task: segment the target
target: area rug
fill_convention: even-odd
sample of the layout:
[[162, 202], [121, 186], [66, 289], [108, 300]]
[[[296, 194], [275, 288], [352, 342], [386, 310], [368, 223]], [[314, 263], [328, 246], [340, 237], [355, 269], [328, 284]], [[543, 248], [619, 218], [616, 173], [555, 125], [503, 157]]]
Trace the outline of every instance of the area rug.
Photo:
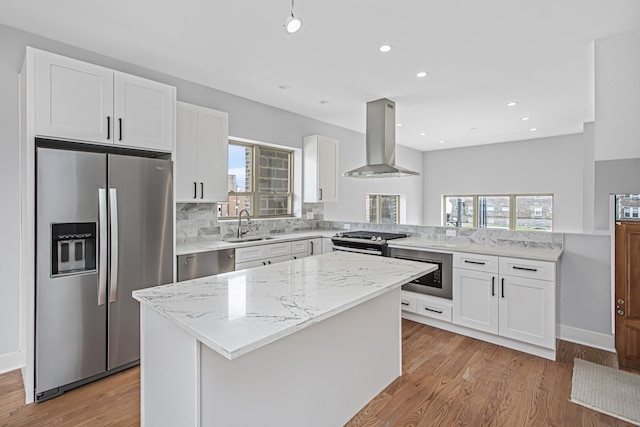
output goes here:
[[596, 364], [576, 358], [574, 364], [572, 383], [571, 402], [575, 403], [634, 424], [640, 426], [640, 376]]

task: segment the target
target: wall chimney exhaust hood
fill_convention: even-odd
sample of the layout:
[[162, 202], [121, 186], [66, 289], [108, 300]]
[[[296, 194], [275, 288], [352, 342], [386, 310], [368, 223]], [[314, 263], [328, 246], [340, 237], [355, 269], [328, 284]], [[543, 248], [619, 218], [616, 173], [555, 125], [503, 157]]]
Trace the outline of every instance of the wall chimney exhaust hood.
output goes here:
[[400, 177], [419, 175], [419, 172], [412, 171], [395, 165], [395, 132], [396, 128], [395, 119], [395, 102], [383, 98], [378, 100], [369, 102], [366, 105], [367, 110], [366, 145], [366, 165], [344, 173], [344, 177], [369, 178]]

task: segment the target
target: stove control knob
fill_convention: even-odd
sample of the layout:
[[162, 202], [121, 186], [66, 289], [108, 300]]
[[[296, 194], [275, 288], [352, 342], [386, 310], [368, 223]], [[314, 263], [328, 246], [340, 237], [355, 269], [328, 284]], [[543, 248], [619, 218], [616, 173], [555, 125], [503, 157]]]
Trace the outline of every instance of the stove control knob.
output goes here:
[[371, 239], [372, 241], [376, 241], [376, 237], [374, 236], [372, 236]]
[[376, 242], [381, 242], [383, 240], [379, 235], [376, 240], [378, 241]]
[[341, 237], [344, 235], [340, 232], [339, 231], [336, 235], [336, 237]]

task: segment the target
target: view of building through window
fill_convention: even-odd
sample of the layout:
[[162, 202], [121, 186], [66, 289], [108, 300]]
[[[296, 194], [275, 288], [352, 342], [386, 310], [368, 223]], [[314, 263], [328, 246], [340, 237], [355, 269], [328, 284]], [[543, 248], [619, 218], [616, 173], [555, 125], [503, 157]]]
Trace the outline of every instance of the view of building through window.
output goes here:
[[228, 149], [228, 187], [229, 197], [227, 203], [219, 203], [218, 207], [219, 217], [226, 218], [237, 217], [242, 209], [247, 209], [252, 217], [265, 217], [288, 216], [292, 215], [292, 151], [253, 144], [230, 141]]
[[493, 228], [515, 230], [523, 230], [552, 231], [553, 221], [553, 195], [549, 194], [533, 195], [443, 195], [444, 222], [445, 226], [460, 227], [485, 228]]
[[640, 194], [621, 194], [615, 196], [616, 202], [616, 220], [640, 220]]
[[394, 195], [366, 194], [366, 212], [365, 221], [371, 223], [398, 224], [400, 216], [400, 195]]

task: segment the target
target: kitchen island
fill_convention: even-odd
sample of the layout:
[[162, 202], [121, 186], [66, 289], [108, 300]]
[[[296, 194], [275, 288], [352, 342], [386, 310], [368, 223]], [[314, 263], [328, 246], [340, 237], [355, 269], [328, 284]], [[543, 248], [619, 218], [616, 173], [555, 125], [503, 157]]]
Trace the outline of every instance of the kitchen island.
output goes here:
[[401, 374], [401, 342], [400, 285], [436, 269], [436, 265], [353, 253], [336, 252], [327, 254], [163, 286], [134, 292], [134, 298], [141, 302], [141, 421], [146, 426], [178, 425], [207, 426], [338, 426], [344, 424], [385, 387]]

